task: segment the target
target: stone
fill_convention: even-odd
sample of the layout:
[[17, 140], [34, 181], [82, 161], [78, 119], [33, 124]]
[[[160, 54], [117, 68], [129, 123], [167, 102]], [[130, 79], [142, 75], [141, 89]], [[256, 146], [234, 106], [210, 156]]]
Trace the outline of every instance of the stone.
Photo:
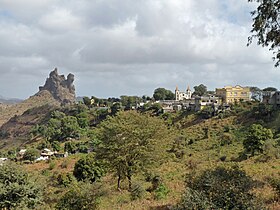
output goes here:
[[44, 86], [40, 86], [39, 88], [39, 92], [38, 94], [42, 91], [46, 90], [50, 92], [55, 99], [61, 103], [64, 104], [74, 103], [76, 98], [75, 93], [75, 87], [73, 83], [74, 81], [74, 75], [70, 73], [69, 75], [68, 73], [67, 80], [64, 75], [59, 75], [56, 67], [51, 73], [50, 71], [49, 77], [46, 81]]

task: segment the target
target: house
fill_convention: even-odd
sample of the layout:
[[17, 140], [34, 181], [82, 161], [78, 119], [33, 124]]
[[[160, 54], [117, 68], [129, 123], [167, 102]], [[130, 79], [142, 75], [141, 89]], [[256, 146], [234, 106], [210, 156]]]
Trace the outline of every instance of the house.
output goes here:
[[268, 91], [266, 92], [264, 92], [263, 95], [263, 103], [272, 105], [279, 106], [280, 104], [280, 91], [271, 91], [273, 92]]
[[224, 104], [229, 104], [241, 101], [249, 101], [250, 99], [251, 92], [249, 87], [242, 87], [238, 85], [237, 85], [233, 87], [231, 86], [226, 86], [223, 88], [216, 88], [216, 96], [221, 97]]
[[49, 157], [54, 155], [54, 152], [53, 152], [49, 149], [46, 148], [42, 150], [41, 155], [43, 157]]
[[219, 97], [212, 95], [208, 95], [210, 96], [197, 96], [195, 99], [195, 111], [199, 111], [204, 109], [207, 106], [212, 106], [214, 109], [218, 109], [219, 106], [222, 105], [222, 99]]

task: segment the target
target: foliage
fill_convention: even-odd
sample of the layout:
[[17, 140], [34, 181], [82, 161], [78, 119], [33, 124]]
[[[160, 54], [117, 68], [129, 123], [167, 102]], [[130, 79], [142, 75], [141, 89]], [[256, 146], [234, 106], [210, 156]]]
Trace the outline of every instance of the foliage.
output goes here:
[[99, 159], [103, 159], [107, 161], [110, 168], [118, 177], [118, 188], [121, 179], [127, 178], [129, 182], [129, 188], [131, 188], [131, 179], [134, 174], [140, 171], [146, 170], [146, 169], [160, 163], [157, 161], [163, 160], [170, 141], [169, 132], [163, 120], [147, 115], [140, 114], [134, 111], [128, 111], [126, 112], [120, 112], [114, 117], [110, 117], [108, 118], [100, 124], [98, 132], [101, 143], [97, 149], [97, 156]]
[[37, 205], [42, 203], [43, 195], [43, 189], [39, 182], [31, 179], [29, 175], [19, 166], [11, 163], [1, 165], [0, 176], [0, 209], [33, 209]]
[[66, 142], [64, 146], [64, 151], [69, 153], [72, 154], [76, 153], [77, 149], [78, 149], [76, 143], [72, 141], [68, 141], [70, 142]]
[[272, 92], [277, 91], [277, 88], [273, 87], [266, 87], [268, 88], [264, 88], [263, 91], [266, 92]]
[[183, 196], [179, 204], [178, 204], [172, 209], [175, 210], [187, 210], [185, 209], [195, 210], [197, 209], [202, 210], [217, 209], [214, 204], [210, 202], [203, 192], [192, 189], [187, 187]]
[[205, 85], [201, 84], [197, 86], [194, 86], [194, 90], [195, 90], [193, 93], [193, 95], [202, 96], [207, 92], [207, 87]]
[[201, 175], [197, 176], [190, 175], [187, 177], [186, 184], [187, 188], [186, 193], [183, 198], [180, 205], [184, 205], [190, 203], [193, 205], [198, 205], [197, 201], [201, 200], [203, 205], [207, 206], [200, 209], [209, 209], [208, 205], [213, 206], [212, 208], [217, 209], [255, 209], [257, 204], [256, 204], [253, 196], [250, 191], [254, 186], [254, 182], [251, 177], [247, 176], [245, 172], [236, 166], [228, 168], [224, 167], [217, 167], [216, 169], [208, 170], [204, 171]]
[[32, 162], [40, 156], [40, 152], [36, 149], [32, 148], [28, 149], [27, 149], [23, 156], [24, 161], [25, 160], [28, 160]]
[[102, 177], [105, 173], [105, 167], [98, 161], [96, 161], [94, 155], [91, 153], [77, 161], [74, 168], [73, 175], [76, 177], [78, 181], [87, 180], [94, 182]]
[[243, 142], [243, 144], [245, 151], [250, 153], [253, 157], [255, 154], [255, 152], [259, 152], [262, 153], [263, 151], [263, 146], [267, 140], [272, 139], [273, 135], [272, 131], [269, 129], [264, 128], [262, 125], [258, 124], [254, 124], [250, 126], [250, 127], [247, 135]]
[[268, 47], [275, 54], [272, 58], [276, 61], [275, 66], [279, 66], [280, 62], [280, 38], [279, 40], [280, 34], [279, 18], [280, 10], [280, 2], [277, 0], [268, 0], [264, 1], [258, 0], [247, 0], [250, 2], [257, 2], [258, 6], [256, 10], [252, 11], [251, 13], [253, 20], [252, 28], [251, 33], [254, 33], [248, 39], [248, 45], [251, 44], [253, 39], [257, 39], [257, 44], [258, 44], [264, 47]]
[[62, 186], [67, 187], [72, 186], [70, 185], [74, 183], [75, 185], [76, 183], [75, 184], [76, 180], [74, 176], [70, 173], [62, 173], [58, 174], [56, 178], [57, 184]]
[[155, 100], [174, 100], [175, 98], [175, 94], [171, 91], [164, 88], [158, 88], [154, 90], [154, 92], [153, 96]]
[[142, 184], [140, 183], [134, 183], [133, 185], [132, 183], [131, 194], [131, 199], [134, 200], [143, 198], [145, 193], [145, 190]]
[[83, 182], [85, 183], [81, 183], [75, 184], [71, 186], [69, 191], [59, 200], [56, 206], [56, 209], [63, 210], [74, 210], [89, 209], [93, 209], [91, 210], [97, 209], [99, 202], [99, 198], [104, 194], [101, 190], [101, 186], [100, 185], [95, 183], [93, 184], [87, 183], [89, 182]]
[[166, 198], [167, 194], [171, 191], [165, 186], [167, 185], [161, 184], [156, 188], [155, 192], [154, 196], [155, 194], [155, 199], [158, 200]]

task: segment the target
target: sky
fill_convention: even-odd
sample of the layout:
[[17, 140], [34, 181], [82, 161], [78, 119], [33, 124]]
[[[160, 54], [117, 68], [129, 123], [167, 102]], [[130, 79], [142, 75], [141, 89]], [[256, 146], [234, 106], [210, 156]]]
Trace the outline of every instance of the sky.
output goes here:
[[159, 87], [175, 90], [176, 85], [182, 90], [202, 83], [207, 86], [209, 90], [230, 85], [257, 86], [261, 88], [272, 86], [279, 88], [280, 68], [275, 68], [272, 58], [272, 52], [255, 44], [246, 46], [252, 23], [250, 13], [256, 5], [243, 0], [93, 0], [0, 0], [0, 95], [24, 99], [36, 93], [40, 85], [44, 85], [50, 71], [57, 67], [60, 74], [74, 73], [75, 77], [76, 94], [80, 96], [115, 97], [122, 95], [152, 95], [154, 90]]

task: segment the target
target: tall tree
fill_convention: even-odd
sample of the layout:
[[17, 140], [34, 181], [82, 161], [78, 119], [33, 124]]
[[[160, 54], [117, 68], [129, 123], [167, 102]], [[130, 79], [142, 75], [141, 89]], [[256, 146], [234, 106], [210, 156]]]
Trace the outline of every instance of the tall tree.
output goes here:
[[193, 94], [194, 95], [200, 96], [204, 95], [207, 91], [207, 87], [205, 85], [201, 84], [197, 86], [194, 86], [194, 90], [195, 90]]
[[153, 96], [155, 100], [174, 100], [175, 98], [175, 94], [171, 91], [164, 88], [158, 88], [154, 90], [154, 92]]
[[258, 3], [258, 7], [253, 11], [251, 13], [253, 20], [252, 28], [251, 33], [254, 35], [249, 36], [248, 41], [248, 45], [250, 45], [253, 39], [257, 39], [257, 44], [265, 47], [269, 47], [269, 50], [273, 51], [274, 57], [273, 55], [273, 60], [275, 60], [275, 67], [279, 66], [280, 62], [280, 5], [280, 0], [248, 0], [248, 2], [254, 2]]
[[99, 138], [102, 143], [98, 146], [96, 155], [97, 159], [102, 159], [108, 162], [109, 168], [118, 176], [118, 188], [120, 188], [120, 180], [127, 178], [129, 182], [129, 189], [131, 189], [132, 177], [135, 173], [145, 170], [154, 165], [160, 161], [163, 160], [170, 140], [170, 132], [162, 119], [140, 114], [134, 111], [126, 111], [128, 112], [119, 111], [115, 117], [109, 117], [100, 124], [98, 134]]

